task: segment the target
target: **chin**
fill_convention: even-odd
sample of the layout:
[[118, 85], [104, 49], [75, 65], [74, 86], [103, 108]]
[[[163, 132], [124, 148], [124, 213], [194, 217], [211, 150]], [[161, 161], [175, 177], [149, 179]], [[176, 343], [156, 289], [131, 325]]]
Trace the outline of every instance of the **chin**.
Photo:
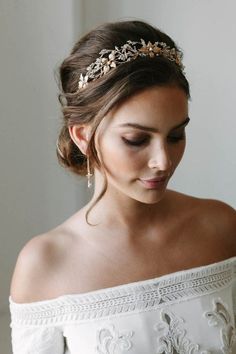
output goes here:
[[161, 188], [155, 189], [145, 189], [141, 188], [140, 190], [140, 184], [136, 184], [138, 180], [135, 180], [135, 184], [133, 184], [133, 180], [129, 185], [122, 186], [117, 183], [113, 182], [112, 187], [119, 193], [124, 194], [122, 195], [144, 204], [156, 204], [162, 200], [165, 195], [167, 188], [167, 181], [166, 185]]
[[151, 205], [159, 203], [164, 197], [164, 193], [160, 196], [158, 197], [160, 198], [154, 198], [156, 199], [152, 198], [152, 199], [150, 198], [142, 201], [142, 203], [146, 204], [150, 204]]
[[161, 201], [164, 197], [165, 195], [166, 189], [164, 189], [160, 191], [156, 191], [152, 190], [150, 194], [149, 192], [145, 195], [139, 195], [139, 196], [136, 194], [132, 196], [129, 196], [133, 199], [144, 204], [148, 204], [153, 205], [151, 204], [156, 204]]

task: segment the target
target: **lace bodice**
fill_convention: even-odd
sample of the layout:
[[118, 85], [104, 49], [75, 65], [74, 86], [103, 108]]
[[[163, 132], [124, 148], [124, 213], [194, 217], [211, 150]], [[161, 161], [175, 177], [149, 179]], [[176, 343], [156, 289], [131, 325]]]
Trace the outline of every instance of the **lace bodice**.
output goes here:
[[17, 304], [9, 297], [11, 316], [12, 342], [13, 354], [20, 354], [122, 354], [127, 352], [135, 354], [236, 354], [236, 332], [235, 325], [236, 303], [236, 256], [229, 259], [209, 265], [181, 271], [155, 278], [79, 294], [64, 295], [54, 299], [22, 304]]

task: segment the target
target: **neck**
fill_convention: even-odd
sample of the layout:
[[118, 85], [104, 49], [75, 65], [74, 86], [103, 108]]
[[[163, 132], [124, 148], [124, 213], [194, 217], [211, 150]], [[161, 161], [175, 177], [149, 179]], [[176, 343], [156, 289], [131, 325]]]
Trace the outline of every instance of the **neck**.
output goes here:
[[[108, 185], [107, 191], [101, 199], [92, 209], [88, 218], [92, 224], [97, 224], [112, 228], [113, 229], [118, 228], [132, 234], [140, 232], [141, 233], [148, 228], [152, 227], [160, 222], [161, 225], [165, 219], [166, 219], [169, 205], [168, 190], [165, 191], [161, 197], [160, 201], [153, 204], [148, 204], [135, 200], [114, 188], [114, 187]], [[88, 209], [101, 193], [104, 183], [103, 177], [98, 172], [95, 176], [95, 188], [93, 196], [90, 202], [87, 204], [86, 209]]]

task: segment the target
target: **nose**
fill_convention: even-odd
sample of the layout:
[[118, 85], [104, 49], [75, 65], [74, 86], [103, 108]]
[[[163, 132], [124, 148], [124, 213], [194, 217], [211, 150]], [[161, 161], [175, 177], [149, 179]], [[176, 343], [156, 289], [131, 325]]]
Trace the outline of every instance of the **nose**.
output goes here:
[[158, 150], [156, 149], [150, 158], [148, 162], [148, 167], [152, 169], [156, 168], [157, 169], [163, 171], [170, 171], [172, 164], [167, 148], [163, 145], [159, 147]]

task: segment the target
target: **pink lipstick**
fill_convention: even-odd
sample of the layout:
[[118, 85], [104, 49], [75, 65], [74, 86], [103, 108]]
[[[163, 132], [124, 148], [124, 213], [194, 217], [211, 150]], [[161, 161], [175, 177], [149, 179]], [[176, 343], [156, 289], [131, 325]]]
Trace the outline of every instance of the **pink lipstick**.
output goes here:
[[140, 179], [140, 180], [144, 186], [145, 187], [148, 189], [162, 189], [165, 185], [167, 181], [167, 177], [166, 176], [164, 177], [158, 177], [150, 179]]

